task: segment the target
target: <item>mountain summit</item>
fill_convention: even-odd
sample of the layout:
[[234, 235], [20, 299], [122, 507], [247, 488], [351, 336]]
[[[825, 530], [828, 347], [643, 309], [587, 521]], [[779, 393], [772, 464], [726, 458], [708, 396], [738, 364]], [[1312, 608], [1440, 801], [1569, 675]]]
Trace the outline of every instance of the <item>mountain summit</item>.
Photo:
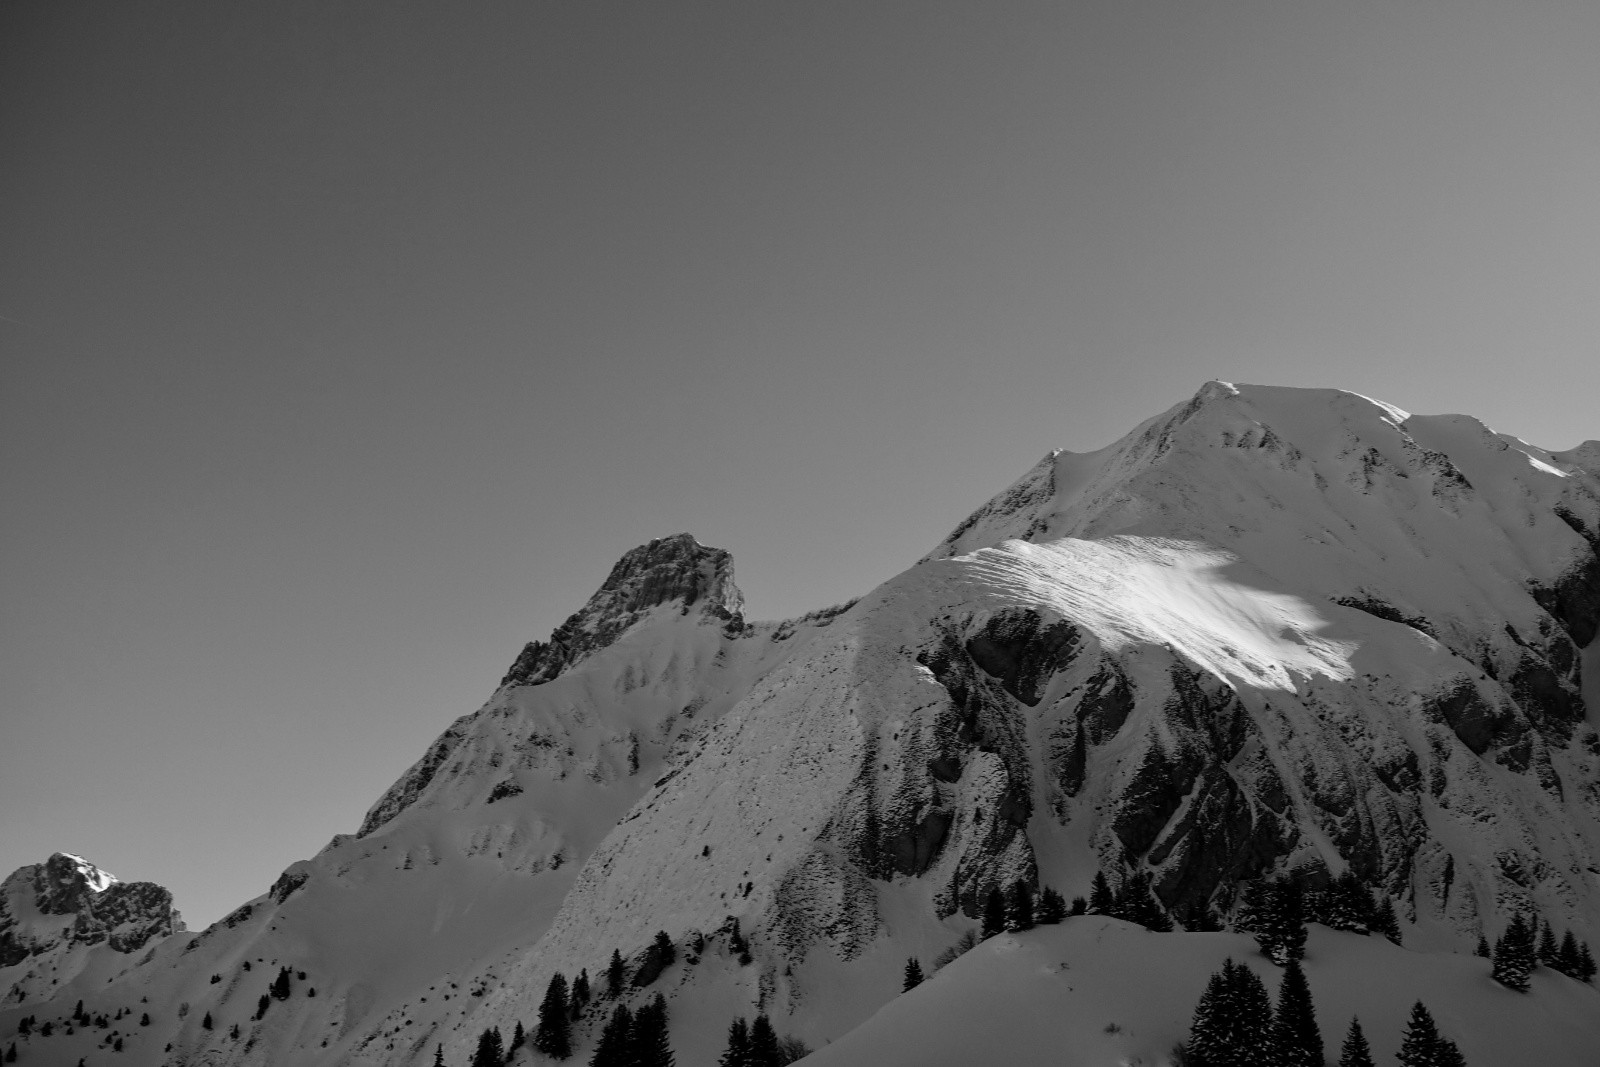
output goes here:
[[[1600, 932], [1600, 733], [1590, 709], [1600, 671], [1600, 444], [1552, 454], [1462, 416], [1418, 416], [1354, 393], [1214, 383], [1096, 453], [1054, 452], [960, 524], [925, 557], [854, 602], [781, 622], [746, 621], [728, 555], [680, 533], [628, 551], [587, 604], [545, 640], [527, 644], [485, 707], [455, 721], [373, 806], [362, 823], [200, 936], [168, 938], [103, 988], [67, 984], [51, 1003], [78, 995], [179, 1005], [128, 1046], [129, 1063], [417, 1064], [466, 1061], [483, 1031], [527, 1022], [556, 974], [608, 987], [603, 999], [636, 1006], [665, 990], [681, 1062], [714, 1060], [731, 1016], [762, 1011], [813, 1047], [838, 1039], [896, 993], [907, 957], [928, 962], [977, 926], [997, 892], [1139, 888], [1163, 922], [1208, 931], [1237, 921], [1245, 891], [1284, 878], [1313, 895], [1339, 881], [1395, 913], [1406, 975], [1464, 991], [1476, 980], [1470, 949], [1522, 915], [1593, 941]], [[318, 994], [245, 1013], [266, 980], [250, 963], [300, 972]], [[1181, 1020], [1150, 1016], [1138, 1055], [1165, 1053]], [[575, 1024], [584, 1056], [614, 1003]], [[200, 1012], [241, 1025], [227, 1041], [194, 1019]], [[1164, 942], [1139, 942], [1127, 959], [1158, 959]], [[1193, 967], [1226, 940], [1184, 950]], [[1340, 959], [1376, 960], [1388, 953], [1338, 948]], [[28, 992], [15, 1012], [53, 1010]], [[1582, 1063], [1556, 1048], [1543, 1061]]]

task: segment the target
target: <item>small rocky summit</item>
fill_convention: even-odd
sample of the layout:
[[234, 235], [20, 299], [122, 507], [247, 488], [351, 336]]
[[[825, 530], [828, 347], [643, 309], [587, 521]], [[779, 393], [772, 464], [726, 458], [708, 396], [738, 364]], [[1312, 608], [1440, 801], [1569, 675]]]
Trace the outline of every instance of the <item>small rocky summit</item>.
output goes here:
[[679, 601], [685, 613], [697, 606], [705, 613], [741, 628], [743, 599], [733, 580], [733, 558], [727, 551], [702, 545], [688, 532], [655, 539], [622, 555], [606, 580], [585, 606], [554, 631], [548, 642], [533, 641], [526, 645], [502, 680], [501, 686], [536, 684], [552, 680], [598, 649], [605, 648], [653, 609]]
[[60, 948], [104, 943], [117, 952], [130, 953], [157, 939], [185, 929], [168, 890], [152, 882], [122, 882], [80, 857], [58, 852], [42, 863], [18, 868], [0, 887], [0, 967], [9, 967]]

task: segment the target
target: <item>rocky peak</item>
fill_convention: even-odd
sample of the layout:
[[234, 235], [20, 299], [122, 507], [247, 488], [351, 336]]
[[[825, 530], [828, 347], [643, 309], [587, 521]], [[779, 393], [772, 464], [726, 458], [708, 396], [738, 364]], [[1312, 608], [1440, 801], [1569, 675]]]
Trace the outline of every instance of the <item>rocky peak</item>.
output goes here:
[[84, 909], [95, 895], [117, 883], [117, 879], [80, 857], [62, 853], [56, 853], [34, 869], [33, 879], [36, 903], [41, 913], [56, 915], [74, 914]]
[[566, 620], [546, 642], [529, 642], [501, 681], [501, 686], [538, 684], [555, 678], [589, 654], [607, 646], [656, 607], [679, 602], [685, 613], [695, 608], [709, 617], [741, 626], [743, 599], [733, 580], [733, 559], [729, 552], [699, 544], [691, 534], [683, 533], [653, 540], [624, 554], [583, 608]]
[[0, 966], [7, 966], [70, 944], [92, 945], [104, 942], [118, 952], [131, 952], [152, 940], [185, 929], [168, 890], [151, 882], [122, 882], [84, 859], [70, 854], [55, 853], [43, 863], [21, 867], [0, 885]]

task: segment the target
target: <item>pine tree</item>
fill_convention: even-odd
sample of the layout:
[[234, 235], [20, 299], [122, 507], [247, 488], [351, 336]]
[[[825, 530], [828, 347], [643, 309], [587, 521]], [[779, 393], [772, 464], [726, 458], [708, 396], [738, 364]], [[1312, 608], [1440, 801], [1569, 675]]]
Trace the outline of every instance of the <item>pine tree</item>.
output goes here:
[[432, 1067], [445, 1067], [442, 1050], [442, 1044], [437, 1044], [435, 1057]]
[[1080, 916], [1088, 913], [1088, 904], [1085, 898], [1081, 896], [1075, 896], [1069, 905], [1068, 916]]
[[670, 1046], [667, 1022], [667, 1007], [663, 996], [658, 993], [652, 1002], [641, 1008], [634, 1018], [629, 1037], [629, 1044], [631, 1055], [630, 1067], [674, 1067], [675, 1058]]
[[741, 1017], [733, 1020], [730, 1026], [727, 1047], [719, 1061], [719, 1067], [750, 1067], [749, 1048], [749, 1029], [745, 1020]]
[[[562, 1060], [572, 1056], [567, 986], [564, 976], [558, 971], [551, 978], [539, 1010], [539, 1019], [533, 1038], [533, 1046], [535, 1050], [551, 1058]], [[514, 1039], [513, 1049], [520, 1042]]]
[[611, 1017], [603, 1029], [589, 1063], [589, 1067], [634, 1067], [630, 1062], [632, 1017], [626, 1005], [619, 1004], [615, 1008]]
[[606, 970], [607, 993], [610, 998], [615, 999], [621, 995], [627, 974], [625, 964], [618, 949], [614, 949], [613, 954]]
[[1514, 915], [1506, 930], [1496, 942], [1493, 958], [1492, 977], [1509, 988], [1526, 992], [1529, 982], [1529, 976], [1534, 964], [1534, 950], [1531, 931], [1520, 914]]
[[576, 1019], [580, 1017], [591, 998], [590, 985], [586, 970], [584, 968], [572, 983], [569, 995], [569, 1002], [572, 1018]]
[[212, 1017], [209, 1011], [204, 1016], [201, 1024], [204, 1029], [211, 1030], [214, 1028]]
[[1484, 936], [1480, 933], [1475, 950], [1475, 955], [1487, 959], [1492, 958], [1492, 953], [1489, 944]]
[[1576, 978], [1581, 970], [1581, 964], [1577, 946], [1577, 941], [1569, 929], [1564, 934], [1556, 955], [1556, 959], [1553, 965], [1556, 970], [1565, 975]]
[[1110, 915], [1115, 909], [1115, 900], [1106, 877], [1102, 871], [1097, 871], [1092, 883], [1090, 896], [1087, 905], [1088, 913], [1093, 914]]
[[13, 1063], [17, 1061], [17, 1049], [14, 1041], [9, 1044], [4, 1060], [8, 1063]]
[[1006, 919], [1006, 910], [1004, 898], [999, 888], [995, 887], [990, 890], [985, 901], [982, 920], [982, 936], [986, 939], [994, 936], [1005, 929]]
[[1358, 1019], [1353, 1017], [1342, 1046], [1340, 1058], [1337, 1067], [1375, 1067], [1369, 1046], [1361, 1029]]
[[1399, 945], [1402, 939], [1398, 918], [1391, 900], [1385, 894], [1377, 906], [1373, 917], [1372, 928], [1373, 932], [1380, 934], [1393, 943]]
[[783, 1067], [782, 1057], [775, 1031], [765, 1013], [759, 1013], [750, 1028], [748, 1049], [749, 1053], [748, 1067]]
[[1578, 948], [1579, 972], [1576, 976], [1581, 981], [1588, 983], [1592, 981], [1596, 975], [1596, 963], [1591, 953], [1587, 942], [1580, 941]]
[[1545, 923], [1539, 936], [1536, 954], [1537, 963], [1546, 966], [1550, 966], [1558, 962], [1558, 955], [1559, 949], [1551, 925]]
[[1317, 919], [1331, 928], [1360, 933], [1368, 933], [1373, 911], [1371, 898], [1353, 871], [1348, 870], [1335, 878], [1323, 894]]
[[913, 957], [907, 959], [904, 971], [903, 992], [911, 990], [922, 983], [924, 979], [923, 971], [917, 958]]
[[504, 1055], [503, 1040], [498, 1028], [491, 1028], [481, 1032], [477, 1047], [470, 1067], [504, 1067]]
[[287, 967], [283, 967], [269, 987], [269, 991], [272, 997], [279, 1000], [287, 1000], [291, 992], [290, 973]]
[[653, 983], [660, 975], [676, 958], [676, 948], [665, 930], [657, 933], [651, 945], [647, 948], [644, 961], [634, 976], [632, 983], [636, 988], [643, 988]]
[[1066, 904], [1062, 895], [1055, 888], [1045, 887], [1041, 893], [1035, 917], [1036, 921], [1039, 925], [1052, 925], [1061, 923], [1066, 916]]
[[1033, 928], [1035, 924], [1033, 896], [1028, 886], [1023, 880], [1018, 880], [1012, 887], [1006, 903], [1006, 911], [1005, 928], [1011, 931], [1025, 931]]
[[1259, 978], [1247, 966], [1234, 964], [1230, 957], [1220, 971], [1212, 975], [1196, 1007], [1190, 1038], [1185, 1047], [1191, 1067], [1274, 1067], [1279, 1063], [1278, 1043], [1270, 998]]
[[1422, 1002], [1418, 1001], [1414, 1006], [1404, 1032], [1401, 1047], [1397, 1057], [1401, 1067], [1439, 1067], [1439, 1054], [1441, 1050], [1441, 1041], [1434, 1020]]
[[1309, 987], [1299, 960], [1290, 958], [1280, 984], [1276, 1016], [1282, 1067], [1323, 1067], [1323, 1044], [1316, 1018]]
[[527, 1041], [527, 1036], [522, 1022], [518, 1019], [515, 1024], [514, 1030], [511, 1042], [507, 1050], [508, 1054], [514, 1052], [522, 1047]]
[[271, 998], [268, 994], [262, 994], [258, 1001], [257, 1009], [255, 1017], [258, 1020], [263, 1018], [270, 1006]]
[[149, 1014], [147, 1012], [141, 1014], [140, 1026], [149, 1026], [151, 1022]]

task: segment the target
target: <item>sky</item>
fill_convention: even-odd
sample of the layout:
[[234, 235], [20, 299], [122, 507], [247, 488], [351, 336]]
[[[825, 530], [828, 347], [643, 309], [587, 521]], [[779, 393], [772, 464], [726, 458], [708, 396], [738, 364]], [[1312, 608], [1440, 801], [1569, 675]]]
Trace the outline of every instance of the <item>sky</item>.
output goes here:
[[1576, 2], [636, 3], [13, 3], [0, 5], [0, 874], [62, 850], [172, 890], [191, 927], [215, 921], [360, 817], [448, 723], [482, 704], [519, 649], [577, 609], [627, 548], [681, 530], [732, 552], [751, 617], [778, 618], [851, 598], [903, 569], [1052, 448], [1098, 449], [1212, 380], [1350, 388], [1421, 413], [1464, 412], [1552, 450], [1600, 435], [1600, 4]]

